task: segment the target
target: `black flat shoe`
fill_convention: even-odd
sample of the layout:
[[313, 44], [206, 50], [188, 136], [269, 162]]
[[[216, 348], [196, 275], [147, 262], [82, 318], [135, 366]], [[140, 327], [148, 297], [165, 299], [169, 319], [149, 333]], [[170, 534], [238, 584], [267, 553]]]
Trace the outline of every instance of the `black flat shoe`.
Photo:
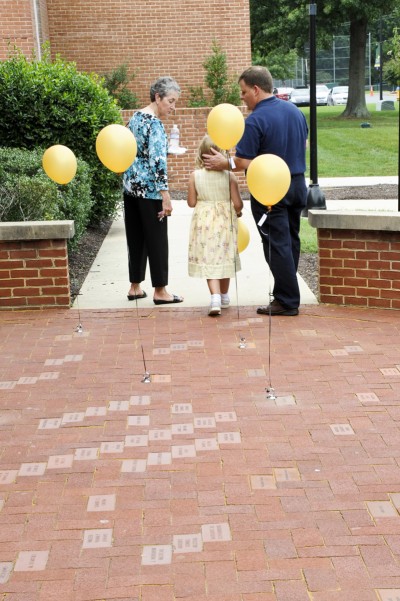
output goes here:
[[180, 296], [178, 296], [174, 294], [172, 299], [170, 300], [157, 299], [153, 299], [154, 304], [159, 305], [170, 304], [179, 303], [183, 302], [184, 299]]
[[136, 295], [132, 295], [128, 294], [127, 297], [129, 301], [142, 299], [147, 297], [147, 295], [145, 291], [143, 291], [142, 294]]

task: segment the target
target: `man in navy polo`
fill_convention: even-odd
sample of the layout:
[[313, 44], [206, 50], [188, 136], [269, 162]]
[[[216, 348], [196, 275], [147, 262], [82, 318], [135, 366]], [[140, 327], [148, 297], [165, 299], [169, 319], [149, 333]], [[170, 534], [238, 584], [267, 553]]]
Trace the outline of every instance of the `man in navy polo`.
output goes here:
[[300, 292], [296, 274], [300, 255], [300, 227], [301, 213], [307, 203], [307, 190], [304, 173], [306, 168], [305, 159], [308, 129], [304, 114], [292, 103], [276, 98], [273, 94], [273, 82], [271, 74], [265, 67], [253, 66], [244, 71], [239, 78], [242, 100], [252, 112], [246, 119], [244, 134], [237, 145], [234, 159], [229, 160], [220, 153], [212, 149], [212, 154], [202, 155], [206, 168], [216, 170], [232, 169], [237, 170], [246, 170], [252, 159], [262, 154], [274, 154], [283, 159], [288, 165], [291, 176], [291, 183], [288, 191], [284, 198], [269, 209], [251, 196], [251, 210], [261, 236], [265, 258], [270, 268], [274, 278], [273, 300], [270, 305], [258, 307], [257, 313], [265, 314], [294, 316], [299, 314]]

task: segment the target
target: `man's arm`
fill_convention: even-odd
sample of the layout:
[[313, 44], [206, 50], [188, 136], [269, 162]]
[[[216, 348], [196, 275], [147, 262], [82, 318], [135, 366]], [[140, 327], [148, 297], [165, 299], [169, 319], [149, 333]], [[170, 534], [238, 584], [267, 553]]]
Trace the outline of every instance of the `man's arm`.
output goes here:
[[233, 160], [235, 165], [232, 169], [228, 158], [213, 148], [210, 148], [212, 154], [203, 154], [202, 156], [205, 167], [210, 170], [220, 171], [224, 170], [241, 171], [247, 169], [251, 161], [250, 159], [246, 159], [234, 156]]

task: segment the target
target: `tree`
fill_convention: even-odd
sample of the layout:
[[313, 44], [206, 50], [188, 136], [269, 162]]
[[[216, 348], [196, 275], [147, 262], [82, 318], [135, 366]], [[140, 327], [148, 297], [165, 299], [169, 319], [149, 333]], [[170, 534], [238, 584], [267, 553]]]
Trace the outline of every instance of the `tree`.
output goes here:
[[[349, 23], [350, 35], [349, 92], [347, 105], [342, 116], [349, 118], [367, 118], [369, 114], [366, 106], [365, 95], [365, 62], [368, 25], [378, 21], [380, 17], [388, 14], [397, 7], [397, 0], [374, 0], [374, 2], [365, 2], [365, 0], [324, 0], [323, 4], [317, 1], [317, 44], [323, 46], [344, 23]], [[282, 52], [296, 48], [302, 56], [309, 36], [309, 26], [308, 5], [298, 0], [250, 0], [252, 44], [254, 50], [262, 49], [264, 55], [276, 47], [277, 39]]]
[[400, 31], [396, 28], [394, 31], [394, 35], [392, 41], [392, 49], [388, 53], [390, 57], [384, 68], [384, 73], [386, 80], [394, 86], [400, 86]]

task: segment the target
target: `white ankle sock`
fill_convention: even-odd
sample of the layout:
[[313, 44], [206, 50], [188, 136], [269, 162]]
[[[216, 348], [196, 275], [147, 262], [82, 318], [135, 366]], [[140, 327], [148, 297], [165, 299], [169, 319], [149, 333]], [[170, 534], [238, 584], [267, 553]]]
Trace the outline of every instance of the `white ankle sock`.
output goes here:
[[211, 294], [211, 304], [220, 304], [221, 302], [221, 295], [219, 294]]
[[230, 294], [225, 293], [227, 294], [221, 294], [221, 301], [228, 301], [230, 300], [229, 295]]

